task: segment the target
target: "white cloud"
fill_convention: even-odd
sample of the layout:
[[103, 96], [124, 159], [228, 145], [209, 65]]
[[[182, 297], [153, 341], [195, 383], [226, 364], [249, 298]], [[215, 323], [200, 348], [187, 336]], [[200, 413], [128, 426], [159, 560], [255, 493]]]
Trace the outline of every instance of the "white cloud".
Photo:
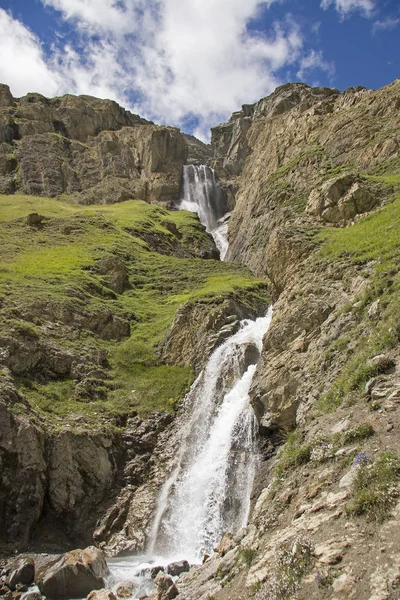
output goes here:
[[381, 31], [393, 30], [393, 29], [397, 28], [400, 24], [400, 18], [390, 17], [380, 20], [374, 22], [373, 27], [373, 32], [375, 33]]
[[50, 95], [54, 95], [57, 91], [59, 86], [58, 76], [46, 63], [39, 39], [19, 21], [14, 19], [4, 10], [0, 8], [0, 29], [1, 33], [0, 40], [0, 81], [9, 84], [15, 96], [23, 95], [28, 91], [35, 91]]
[[321, 8], [326, 9], [333, 5], [342, 18], [344, 18], [354, 11], [359, 11], [366, 17], [371, 17], [375, 8], [375, 0], [321, 0]]
[[209, 126], [226, 118], [243, 103], [256, 101], [280, 83], [278, 72], [284, 66], [297, 64], [301, 56], [303, 41], [298, 25], [288, 16], [281, 22], [270, 22], [267, 35], [248, 29], [248, 24], [276, 0], [154, 0], [41, 0], [45, 7], [59, 11], [62, 18], [73, 26], [74, 35], [66, 43], [61, 36], [56, 42], [50, 54], [45, 57], [39, 39], [21, 23], [4, 11], [0, 11], [2, 36], [0, 42], [1, 57], [0, 79], [10, 84], [15, 96], [35, 90], [50, 96], [67, 92], [113, 98], [134, 111], [155, 121], [182, 126], [195, 117], [197, 132], [204, 134]]
[[321, 51], [318, 52], [313, 50], [307, 55], [302, 57], [300, 61], [300, 68], [297, 75], [302, 80], [307, 74], [316, 70], [320, 70], [328, 74], [330, 78], [333, 78], [335, 71], [335, 67], [334, 63], [325, 60]]

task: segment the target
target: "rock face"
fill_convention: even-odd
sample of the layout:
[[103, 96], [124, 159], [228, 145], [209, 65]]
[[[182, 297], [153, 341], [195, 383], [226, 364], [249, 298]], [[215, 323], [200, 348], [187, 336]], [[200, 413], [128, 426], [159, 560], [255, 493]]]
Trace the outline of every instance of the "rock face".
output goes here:
[[75, 195], [79, 201], [89, 204], [103, 204], [119, 202], [129, 199], [139, 199], [157, 203], [175, 202], [179, 196], [181, 172], [188, 155], [188, 145], [178, 129], [157, 126], [125, 110], [114, 102], [90, 97], [68, 95], [54, 99], [48, 99], [38, 94], [30, 94], [17, 100], [12, 97], [7, 86], [2, 86], [0, 101], [0, 193], [10, 193], [19, 190], [27, 194], [54, 197], [65, 193]]
[[81, 598], [87, 595], [94, 590], [104, 588], [104, 576], [108, 573], [108, 568], [103, 553], [98, 549], [94, 547], [89, 547], [84, 550], [75, 550], [65, 554], [58, 558], [50, 562], [45, 566], [39, 569], [36, 575], [35, 581], [42, 593], [50, 600], [60, 600], [72, 598]]
[[[384, 202], [388, 195], [388, 188], [359, 174], [399, 158], [398, 123], [394, 116], [399, 102], [400, 84], [399, 80], [375, 92], [360, 88], [352, 88], [342, 93], [325, 88], [311, 88], [304, 84], [286, 84], [252, 106], [246, 105], [225, 124], [212, 128], [212, 141], [215, 166], [224, 182], [236, 190], [235, 203], [229, 226], [229, 246], [228, 260], [238, 261], [250, 267], [257, 275], [270, 277], [276, 291], [275, 317], [264, 342], [262, 362], [254, 381], [253, 404], [264, 425], [274, 427], [292, 427], [296, 420], [297, 409], [310, 388], [299, 374], [310, 368], [309, 362], [316, 333], [333, 326], [328, 318], [332, 311], [354, 297], [352, 291], [339, 284], [339, 273], [306, 273], [307, 261], [315, 249], [312, 232], [317, 225], [348, 226], [361, 214], [372, 210]], [[303, 279], [298, 275], [303, 268]]]

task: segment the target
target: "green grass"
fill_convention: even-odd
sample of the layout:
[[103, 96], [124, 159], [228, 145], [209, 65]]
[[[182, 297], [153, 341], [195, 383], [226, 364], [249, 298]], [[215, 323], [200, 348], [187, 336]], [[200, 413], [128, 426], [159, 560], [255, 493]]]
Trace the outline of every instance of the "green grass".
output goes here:
[[[50, 339], [56, 344], [82, 356], [105, 351], [109, 362], [109, 378], [89, 403], [76, 398], [72, 381], [19, 380], [20, 388], [35, 409], [55, 420], [66, 417], [105, 420], [110, 417], [136, 412], [144, 416], [157, 409], [172, 410], [185, 393], [193, 378], [191, 368], [160, 364], [158, 356], [158, 345], [165, 335], [178, 308], [185, 302], [202, 302], [210, 305], [210, 310], [228, 296], [240, 294], [244, 301], [266, 296], [265, 283], [255, 279], [248, 270], [240, 266], [192, 257], [202, 248], [207, 248], [209, 240], [193, 213], [171, 211], [140, 201], [132, 201], [109, 206], [82, 206], [64, 201], [19, 195], [21, 196], [0, 196], [0, 301], [2, 308], [0, 319], [0, 333], [13, 331], [17, 337], [35, 337], [44, 343]], [[91, 320], [106, 309], [130, 325], [131, 336], [121, 340], [101, 339], [90, 325]], [[95, 271], [98, 260], [110, 254], [118, 257], [127, 268], [130, 283], [123, 294], [116, 294], [111, 288], [107, 277]], [[35, 228], [26, 224], [26, 215], [36, 211], [45, 217], [41, 225]], [[60, 324], [44, 334], [40, 329], [51, 321]]]
[[345, 444], [349, 444], [356, 441], [361, 441], [367, 439], [375, 434], [373, 426], [369, 423], [363, 423], [356, 427], [348, 430], [343, 433], [342, 438], [342, 442]]
[[383, 521], [396, 500], [398, 495], [398, 485], [400, 478], [400, 461], [394, 452], [383, 452], [374, 463], [364, 460], [358, 470], [353, 486], [353, 497], [347, 505], [346, 510], [347, 513], [354, 516], [366, 515], [378, 521]]
[[275, 468], [275, 475], [278, 479], [282, 478], [287, 471], [307, 463], [310, 459], [312, 449], [312, 445], [308, 443], [303, 443], [303, 436], [300, 431], [296, 430], [296, 431], [289, 433], [285, 444], [279, 456], [278, 462]]
[[[352, 331], [353, 338], [360, 340], [351, 352], [346, 365], [327, 393], [317, 402], [316, 409], [321, 412], [331, 412], [347, 398], [359, 397], [367, 380], [379, 373], [379, 367], [368, 365], [368, 359], [397, 345], [400, 339], [400, 312], [398, 308], [400, 301], [400, 191], [396, 191], [392, 197], [393, 201], [377, 211], [363, 218], [353, 226], [341, 229], [332, 228], [321, 230], [317, 236], [318, 241], [322, 244], [313, 267], [322, 268], [328, 263], [342, 264], [343, 269], [368, 265], [372, 266], [373, 272], [366, 290], [358, 299], [360, 304], [355, 311], [357, 315], [357, 335]], [[347, 331], [344, 337], [338, 339], [330, 350], [330, 356], [337, 349], [345, 350], [352, 337]], [[372, 322], [368, 317], [368, 311], [370, 304], [379, 298], [380, 315], [378, 320]], [[379, 175], [379, 181], [400, 187], [400, 174]]]

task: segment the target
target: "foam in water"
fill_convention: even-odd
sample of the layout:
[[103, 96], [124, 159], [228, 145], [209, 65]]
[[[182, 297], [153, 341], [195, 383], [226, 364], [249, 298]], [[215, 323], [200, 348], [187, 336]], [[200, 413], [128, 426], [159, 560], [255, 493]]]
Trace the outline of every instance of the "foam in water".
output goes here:
[[205, 165], [185, 165], [183, 169], [183, 181], [181, 198], [179, 204], [180, 209], [197, 213], [201, 222], [206, 228], [207, 232], [212, 235], [220, 252], [221, 260], [224, 260], [228, 247], [227, 235], [228, 233], [228, 225], [224, 217], [226, 217], [226, 201], [225, 194], [220, 184], [217, 179], [215, 171], [212, 168]]

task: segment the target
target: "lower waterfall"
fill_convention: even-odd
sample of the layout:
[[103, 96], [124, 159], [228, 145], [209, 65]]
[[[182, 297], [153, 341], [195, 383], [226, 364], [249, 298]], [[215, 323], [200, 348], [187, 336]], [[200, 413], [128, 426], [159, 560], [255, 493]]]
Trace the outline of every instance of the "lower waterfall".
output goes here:
[[254, 320], [241, 321], [239, 330], [218, 347], [211, 355], [206, 366], [194, 383], [186, 397], [180, 423], [180, 434], [179, 447], [172, 470], [160, 492], [152, 529], [145, 556], [134, 559], [116, 558], [109, 564], [115, 580], [137, 578], [138, 590], [145, 591], [152, 581], [139, 576], [150, 566], [165, 565], [176, 560], [187, 560], [191, 563], [201, 563], [204, 554], [210, 554], [225, 532], [236, 532], [246, 525], [249, 513], [251, 492], [258, 460], [257, 441], [257, 423], [249, 401], [249, 391], [262, 347], [262, 340], [271, 322], [272, 312], [271, 307], [266, 316]]
[[250, 497], [257, 461], [257, 423], [249, 401], [249, 390], [261, 350], [262, 340], [271, 320], [271, 310], [268, 315], [253, 321], [242, 321], [240, 330], [215, 350], [203, 371], [193, 385], [185, 400], [187, 415], [186, 421], [183, 425], [182, 440], [175, 466], [161, 493], [149, 547], [151, 553], [168, 556], [172, 559], [184, 558], [194, 563], [199, 561], [217, 545], [225, 531], [235, 532], [246, 525], [250, 504]]

